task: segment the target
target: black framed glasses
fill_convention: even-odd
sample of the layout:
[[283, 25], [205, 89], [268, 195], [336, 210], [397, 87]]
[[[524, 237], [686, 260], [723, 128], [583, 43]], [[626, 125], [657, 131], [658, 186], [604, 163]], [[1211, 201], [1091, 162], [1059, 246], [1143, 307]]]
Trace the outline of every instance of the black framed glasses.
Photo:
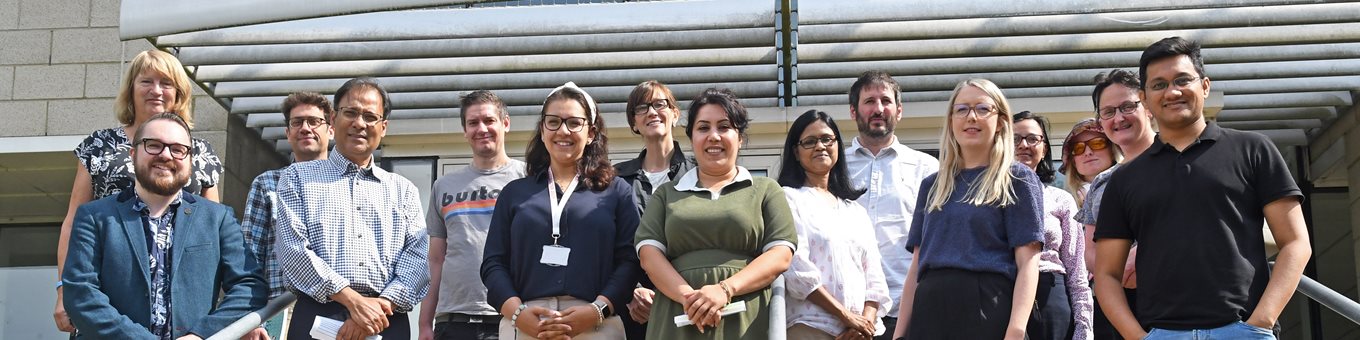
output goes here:
[[543, 127], [550, 131], [557, 131], [564, 126], [565, 126], [568, 132], [574, 132], [572, 133], [583, 131], [586, 125], [586, 119], [581, 117], [577, 117], [563, 118], [560, 116], [549, 114], [544, 114]]
[[327, 122], [324, 118], [318, 117], [292, 117], [288, 122], [290, 127], [297, 128], [316, 128], [321, 126], [327, 124]]
[[1113, 119], [1116, 113], [1122, 113], [1126, 115], [1133, 114], [1142, 102], [1140, 101], [1126, 101], [1115, 107], [1106, 107], [1097, 112], [1099, 118], [1103, 120]]
[[962, 118], [965, 117], [970, 113], [976, 114], [978, 118], [986, 118], [997, 113], [997, 108], [990, 104], [984, 103], [980, 103], [972, 106], [965, 104], [955, 104], [951, 113], [956, 117]]
[[1109, 146], [1109, 140], [1103, 137], [1095, 137], [1091, 139], [1083, 142], [1074, 142], [1070, 152], [1074, 156], [1084, 154], [1088, 148], [1094, 151], [1099, 151], [1107, 149]]
[[648, 114], [653, 110], [660, 112], [671, 107], [671, 102], [666, 99], [661, 99], [648, 103], [644, 103], [633, 108], [633, 113], [636, 115], [644, 115]]
[[386, 118], [376, 113], [365, 111], [361, 111], [355, 108], [346, 107], [348, 108], [342, 108], [338, 113], [345, 118], [349, 120], [361, 119], [364, 122], [368, 124], [375, 124], [386, 119]]
[[177, 160], [182, 160], [189, 156], [190, 152], [192, 151], [192, 147], [186, 145], [174, 143], [166, 143], [156, 139], [148, 138], [143, 138], [137, 142], [147, 154], [154, 155], [160, 155], [168, 149], [171, 157]]
[[1045, 139], [1042, 135], [1034, 134], [1020, 135], [1016, 134], [1014, 137], [1014, 142], [1015, 146], [1037, 146], [1041, 144]]
[[832, 147], [837, 141], [834, 136], [826, 135], [819, 137], [815, 136], [802, 139], [798, 143], [799, 146], [804, 149], [814, 149], [819, 144], [827, 148]]

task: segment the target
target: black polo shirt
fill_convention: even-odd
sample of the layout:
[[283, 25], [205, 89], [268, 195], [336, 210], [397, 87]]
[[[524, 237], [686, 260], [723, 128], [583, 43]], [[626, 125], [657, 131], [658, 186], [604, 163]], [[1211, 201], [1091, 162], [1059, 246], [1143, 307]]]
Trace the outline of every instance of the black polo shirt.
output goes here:
[[1301, 195], [1281, 156], [1270, 140], [1261, 134], [1222, 128], [1210, 121], [1197, 140], [1182, 152], [1157, 138], [1146, 152], [1114, 173], [1104, 194], [1097, 222], [1096, 238], [1132, 239], [1140, 245], [1136, 260], [1138, 293], [1136, 314], [1142, 326], [1175, 330], [1215, 328], [1248, 318], [1256, 306], [1269, 280], [1263, 238], [1264, 206], [1277, 200]]

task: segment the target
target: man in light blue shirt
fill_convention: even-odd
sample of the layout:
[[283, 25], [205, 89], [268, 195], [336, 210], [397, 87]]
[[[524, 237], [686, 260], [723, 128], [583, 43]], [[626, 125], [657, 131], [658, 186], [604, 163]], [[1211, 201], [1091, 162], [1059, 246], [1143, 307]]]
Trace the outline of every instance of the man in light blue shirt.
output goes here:
[[[893, 302], [891, 310], [880, 311], [885, 327], [891, 331], [896, 325], [901, 292], [912, 258], [905, 245], [921, 182], [925, 177], [938, 171], [939, 165], [937, 158], [898, 143], [894, 130], [902, 115], [900, 86], [889, 74], [879, 71], [869, 71], [862, 74], [850, 89], [850, 112], [860, 133], [845, 150], [849, 174], [856, 187], [868, 190], [857, 200], [866, 210], [873, 225], [882, 258], [882, 266]], [[890, 331], [875, 339], [886, 340], [892, 336]]]

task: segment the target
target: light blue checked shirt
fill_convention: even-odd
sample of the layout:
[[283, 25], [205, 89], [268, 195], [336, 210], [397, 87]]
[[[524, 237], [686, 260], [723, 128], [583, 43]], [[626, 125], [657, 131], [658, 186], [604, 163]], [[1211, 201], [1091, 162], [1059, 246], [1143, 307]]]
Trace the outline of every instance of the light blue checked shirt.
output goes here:
[[277, 184], [283, 169], [268, 170], [256, 177], [252, 183], [244, 214], [244, 219], [241, 223], [247, 254], [257, 261], [266, 271], [270, 286], [270, 300], [287, 291], [286, 281], [275, 258], [273, 247], [275, 238], [273, 212], [273, 205]]
[[427, 259], [428, 243], [419, 195], [415, 186], [406, 179], [377, 167], [362, 169], [341, 155], [327, 159], [294, 164], [282, 170], [277, 188], [274, 207], [276, 244], [275, 253], [285, 276], [295, 289], [322, 303], [330, 303], [330, 297], [348, 286], [364, 296], [388, 298], [399, 313], [409, 312], [427, 293], [429, 278]]

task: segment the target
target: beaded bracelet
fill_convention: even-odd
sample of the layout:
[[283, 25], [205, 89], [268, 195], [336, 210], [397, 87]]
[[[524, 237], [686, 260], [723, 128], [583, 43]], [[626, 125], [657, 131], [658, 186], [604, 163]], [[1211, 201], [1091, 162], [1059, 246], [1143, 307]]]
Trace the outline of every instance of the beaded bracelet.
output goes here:
[[516, 323], [517, 319], [523, 310], [527, 309], [527, 304], [521, 304], [512, 315], [511, 319], [512, 325], [513, 328]]

